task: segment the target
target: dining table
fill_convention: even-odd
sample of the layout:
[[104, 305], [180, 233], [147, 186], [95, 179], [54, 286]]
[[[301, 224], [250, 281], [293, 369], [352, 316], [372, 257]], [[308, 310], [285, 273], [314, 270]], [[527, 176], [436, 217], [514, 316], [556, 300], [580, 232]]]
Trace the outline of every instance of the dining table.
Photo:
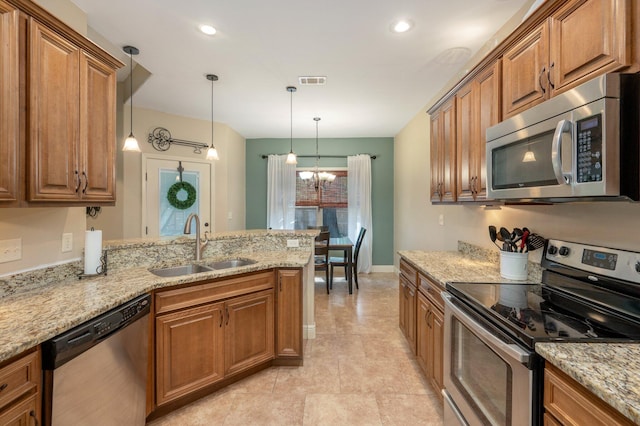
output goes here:
[[344, 256], [347, 260], [347, 274], [346, 279], [347, 277], [348, 288], [349, 294], [352, 294], [352, 279], [353, 257], [352, 253], [353, 249], [353, 243], [349, 237], [330, 237], [329, 244], [329, 251], [344, 251]]

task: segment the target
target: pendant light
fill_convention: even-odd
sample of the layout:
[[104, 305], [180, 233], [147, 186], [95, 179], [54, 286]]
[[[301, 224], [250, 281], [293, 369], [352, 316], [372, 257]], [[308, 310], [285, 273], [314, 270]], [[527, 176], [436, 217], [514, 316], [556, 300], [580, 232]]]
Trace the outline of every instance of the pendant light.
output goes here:
[[213, 85], [214, 81], [218, 81], [218, 76], [213, 74], [207, 74], [206, 76], [207, 80], [211, 81], [211, 146], [207, 149], [206, 160], [219, 160], [218, 152], [213, 142], [214, 131], [213, 110]]
[[139, 54], [139, 50], [135, 47], [131, 46], [125, 46], [122, 50], [130, 56], [130, 74], [129, 78], [130, 82], [130, 135], [126, 139], [123, 147], [123, 151], [132, 152], [141, 152], [138, 142], [134, 136], [132, 131], [133, 125], [133, 75], [132, 56]]
[[290, 121], [291, 125], [290, 142], [290, 152], [287, 156], [286, 160], [286, 164], [290, 164], [294, 165], [297, 164], [297, 159], [295, 153], [293, 152], [292, 145], [292, 125], [293, 127], [292, 120], [292, 99], [293, 93], [297, 91], [297, 88], [293, 86], [289, 86], [286, 88], [289, 93], [290, 91]]
[[334, 174], [325, 171], [319, 172], [319, 162], [318, 125], [321, 118], [319, 117], [314, 117], [313, 119], [316, 123], [316, 163], [314, 172], [308, 171], [304, 171], [299, 173], [300, 178], [304, 180], [313, 179], [312, 183], [316, 191], [319, 189], [320, 185], [325, 186], [325, 182], [330, 183], [334, 181], [336, 177]]

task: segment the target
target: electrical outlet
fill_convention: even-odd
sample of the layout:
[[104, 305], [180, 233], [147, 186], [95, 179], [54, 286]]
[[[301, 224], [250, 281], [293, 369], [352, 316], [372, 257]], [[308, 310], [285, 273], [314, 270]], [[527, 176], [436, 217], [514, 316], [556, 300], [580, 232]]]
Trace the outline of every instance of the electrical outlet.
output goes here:
[[438, 222], [440, 226], [444, 226], [444, 215], [442, 214], [440, 214], [438, 220]]
[[233, 214], [230, 210], [228, 213], [228, 220], [232, 220], [233, 218]]
[[63, 253], [67, 252], [71, 252], [73, 248], [73, 234], [71, 233], [63, 233], [62, 236], [61, 250]]
[[287, 247], [299, 247], [299, 240], [297, 239], [288, 239], [287, 242]]
[[22, 243], [21, 238], [17, 239], [5, 240], [0, 241], [0, 263], [8, 262], [22, 259]]

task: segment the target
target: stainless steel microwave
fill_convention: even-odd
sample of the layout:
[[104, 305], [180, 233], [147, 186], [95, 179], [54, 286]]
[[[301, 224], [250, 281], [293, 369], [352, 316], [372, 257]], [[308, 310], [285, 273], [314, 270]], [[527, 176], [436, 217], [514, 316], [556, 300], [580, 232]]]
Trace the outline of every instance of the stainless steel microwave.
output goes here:
[[639, 106], [640, 74], [613, 74], [600, 76], [544, 102], [487, 129], [486, 157], [487, 161], [487, 198], [498, 200], [536, 200], [556, 202], [587, 200], [639, 200], [639, 185], [640, 142], [639, 137], [640, 110]]

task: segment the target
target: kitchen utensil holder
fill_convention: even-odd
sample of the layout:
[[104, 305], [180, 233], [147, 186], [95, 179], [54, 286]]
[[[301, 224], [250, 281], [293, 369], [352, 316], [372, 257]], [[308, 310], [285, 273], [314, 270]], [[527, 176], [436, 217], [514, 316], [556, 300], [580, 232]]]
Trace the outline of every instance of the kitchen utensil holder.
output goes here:
[[527, 280], [528, 274], [528, 253], [522, 253], [502, 251], [500, 253], [500, 271], [501, 277], [512, 280]]

